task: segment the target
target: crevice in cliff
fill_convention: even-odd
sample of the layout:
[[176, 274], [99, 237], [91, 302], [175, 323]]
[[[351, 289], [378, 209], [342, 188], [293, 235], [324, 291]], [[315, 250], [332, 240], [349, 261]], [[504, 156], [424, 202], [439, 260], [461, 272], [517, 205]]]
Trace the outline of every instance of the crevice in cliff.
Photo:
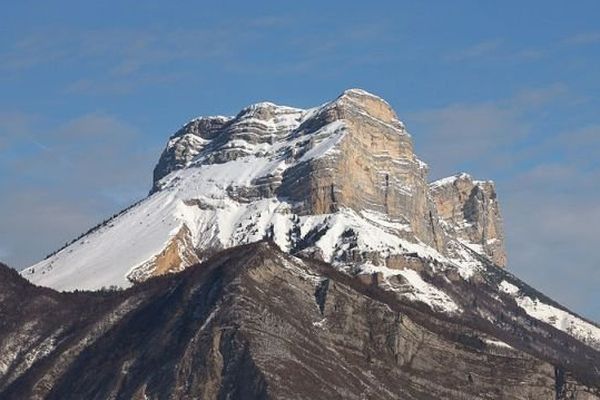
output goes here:
[[385, 213], [388, 214], [389, 214], [389, 199], [388, 201], [389, 195], [389, 174], [386, 173], [385, 176], [385, 186], [384, 201], [384, 205]]
[[324, 315], [325, 305], [326, 300], [330, 282], [329, 278], [325, 278], [318, 283], [314, 293], [316, 303], [319, 308], [321, 315]]
[[223, 399], [242, 398], [252, 400], [259, 400], [268, 399], [267, 384], [264, 374], [256, 364], [251, 352], [249, 343], [243, 338], [238, 336], [237, 328], [223, 333], [220, 342], [219, 349], [223, 362], [221, 374], [221, 383], [216, 399]]
[[330, 212], [336, 212], [337, 208], [337, 202], [335, 192], [335, 188], [334, 184], [331, 184], [330, 189], [330, 199], [331, 203], [330, 208]]
[[557, 366], [555, 368], [555, 396], [556, 400], [562, 400], [566, 399], [566, 386], [565, 371], [561, 367]]
[[313, 228], [303, 237], [299, 238], [294, 245], [290, 251], [291, 254], [296, 254], [304, 250], [318, 242], [320, 238], [324, 236], [330, 228], [326, 224], [322, 224]]

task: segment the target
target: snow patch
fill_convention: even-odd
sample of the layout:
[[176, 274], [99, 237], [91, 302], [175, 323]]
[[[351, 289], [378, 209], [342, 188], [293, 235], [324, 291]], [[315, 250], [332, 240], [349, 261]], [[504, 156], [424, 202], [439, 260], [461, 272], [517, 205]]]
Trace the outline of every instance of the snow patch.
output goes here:
[[527, 296], [520, 296], [515, 298], [518, 305], [528, 314], [534, 318], [549, 324], [562, 331], [567, 333], [597, 350], [600, 350], [600, 328], [577, 317], [568, 312], [544, 303], [537, 298], [533, 299]]
[[472, 177], [468, 174], [463, 172], [449, 177], [442, 178], [438, 180], [434, 181], [429, 184], [430, 188], [434, 189], [445, 186], [451, 185], [455, 183], [458, 179], [465, 179], [472, 180]]
[[513, 295], [517, 294], [520, 290], [518, 286], [512, 284], [505, 280], [503, 280], [498, 286], [499, 290], [503, 292], [508, 294]]
[[312, 323], [315, 327], [323, 329], [325, 326], [327, 319], [328, 318], [323, 318], [322, 320], [316, 321]]
[[346, 127], [343, 121], [338, 120], [326, 125], [314, 133], [312, 136], [317, 136], [326, 135], [325, 139], [317, 143], [300, 158], [299, 162], [304, 162], [312, 159], [321, 157], [334, 150], [336, 145], [343, 139], [346, 131]]
[[504, 342], [499, 340], [489, 339], [483, 339], [483, 340], [486, 344], [498, 347], [510, 349], [514, 349], [513, 347], [508, 344]]
[[380, 273], [386, 280], [391, 277], [396, 276], [401, 276], [406, 280], [409, 287], [404, 286], [399, 286], [395, 282], [393, 285], [388, 283], [389, 289], [396, 292], [401, 296], [411, 301], [420, 302], [429, 306], [432, 310], [452, 314], [462, 312], [461, 308], [444, 292], [431, 284], [423, 280], [417, 271], [409, 269], [392, 269], [385, 267], [375, 266], [371, 264], [364, 264], [361, 269], [361, 273], [365, 274]]
[[420, 301], [430, 306], [434, 310], [442, 311], [448, 313], [456, 313], [461, 311], [460, 307], [445, 293], [434, 286], [424, 281], [416, 271], [408, 269], [400, 270], [400, 273], [409, 283], [415, 290], [408, 297], [418, 301]]

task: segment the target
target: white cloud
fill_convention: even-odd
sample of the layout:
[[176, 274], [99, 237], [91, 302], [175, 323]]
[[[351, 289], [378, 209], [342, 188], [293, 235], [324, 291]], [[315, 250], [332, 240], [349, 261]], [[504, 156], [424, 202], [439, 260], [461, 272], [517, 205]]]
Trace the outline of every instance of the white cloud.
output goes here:
[[584, 171], [573, 165], [550, 164], [535, 166], [500, 186], [500, 197], [504, 218], [509, 254], [509, 265], [519, 276], [564, 304], [598, 320], [600, 316], [596, 306], [600, 300], [597, 289], [600, 285], [600, 255], [597, 251], [598, 238], [600, 234], [600, 190], [597, 186], [600, 176], [598, 171]]
[[469, 46], [451, 51], [442, 56], [443, 61], [454, 63], [469, 63], [483, 61], [492, 61], [505, 63], [517, 63], [534, 61], [542, 58], [552, 51], [552, 46], [540, 48], [515, 48], [502, 39], [491, 39], [482, 41]]

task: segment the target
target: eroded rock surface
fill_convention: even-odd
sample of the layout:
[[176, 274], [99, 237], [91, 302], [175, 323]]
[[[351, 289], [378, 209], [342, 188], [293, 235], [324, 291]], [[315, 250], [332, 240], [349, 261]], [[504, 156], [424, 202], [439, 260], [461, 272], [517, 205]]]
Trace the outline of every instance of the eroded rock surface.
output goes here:
[[298, 128], [298, 135], [310, 135], [311, 131], [342, 120], [346, 131], [339, 139], [329, 157], [316, 157], [286, 170], [279, 194], [303, 204], [300, 214], [319, 214], [334, 213], [342, 208], [349, 208], [357, 212], [365, 210], [378, 212], [399, 223], [406, 224], [408, 232], [405, 237], [416, 237], [426, 244], [440, 251], [444, 249], [444, 240], [435, 212], [428, 195], [427, 166], [414, 155], [412, 139], [389, 105], [382, 99], [361, 91], [346, 91], [340, 98], [318, 111], [313, 117]]
[[507, 258], [504, 246], [504, 240], [501, 216], [495, 186], [492, 181], [476, 181], [469, 174], [462, 173], [451, 177], [442, 179], [434, 182], [430, 185], [432, 197], [438, 214], [443, 222], [443, 226], [449, 235], [457, 238], [476, 251], [486, 255], [499, 266], [506, 267]]

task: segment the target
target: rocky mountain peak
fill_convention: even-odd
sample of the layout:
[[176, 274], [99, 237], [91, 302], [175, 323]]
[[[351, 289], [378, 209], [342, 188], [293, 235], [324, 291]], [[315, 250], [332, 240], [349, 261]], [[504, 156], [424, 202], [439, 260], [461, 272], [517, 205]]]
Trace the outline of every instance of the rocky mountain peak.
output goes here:
[[360, 89], [350, 89], [343, 92], [338, 98], [319, 107], [307, 110], [279, 105], [269, 102], [260, 102], [244, 108], [234, 117], [219, 116], [194, 118], [172, 135], [155, 168], [154, 175], [153, 192], [159, 188], [158, 182], [173, 171], [186, 167], [204, 150], [214, 152], [220, 149], [222, 154], [208, 158], [205, 162], [224, 162], [242, 155], [249, 155], [253, 147], [260, 143], [274, 144], [278, 139], [277, 134], [297, 135], [309, 135], [315, 133], [328, 124], [341, 120], [352, 121], [369, 118], [381, 125], [387, 125], [402, 133], [406, 133], [404, 127], [389, 104], [379, 97]]
[[[233, 117], [206, 117], [193, 119], [171, 136], [154, 171], [155, 181], [149, 197], [74, 244], [26, 272], [30, 279], [63, 288], [127, 285], [152, 276], [183, 269], [221, 249], [270, 238], [284, 250], [294, 254], [307, 254], [356, 273], [371, 268], [404, 268], [406, 253], [465, 266], [461, 273], [468, 277], [481, 256], [503, 264], [499, 251], [502, 245], [499, 214], [492, 201], [492, 191], [467, 179], [474, 186], [483, 188], [479, 191], [462, 187], [448, 194], [463, 212], [449, 214], [440, 203], [446, 202], [434, 185], [428, 185], [427, 166], [415, 155], [412, 139], [390, 105], [380, 97], [359, 89], [349, 89], [332, 101], [308, 110], [262, 102], [246, 107]], [[120, 243], [118, 235], [127, 235], [134, 243]], [[64, 268], [70, 269], [78, 278], [73, 280]], [[97, 270], [111, 270], [98, 276]]]
[[243, 108], [236, 116], [235, 119], [240, 120], [246, 118], [254, 118], [265, 121], [272, 120], [287, 115], [291, 115], [294, 117], [299, 117], [306, 111], [302, 109], [280, 105], [270, 102], [259, 102]]
[[395, 124], [403, 128], [403, 124], [399, 121], [395, 112], [389, 104], [383, 99], [373, 94], [361, 89], [347, 89], [338, 97], [334, 103], [343, 106], [349, 106], [360, 109], [360, 111], [383, 122]]

